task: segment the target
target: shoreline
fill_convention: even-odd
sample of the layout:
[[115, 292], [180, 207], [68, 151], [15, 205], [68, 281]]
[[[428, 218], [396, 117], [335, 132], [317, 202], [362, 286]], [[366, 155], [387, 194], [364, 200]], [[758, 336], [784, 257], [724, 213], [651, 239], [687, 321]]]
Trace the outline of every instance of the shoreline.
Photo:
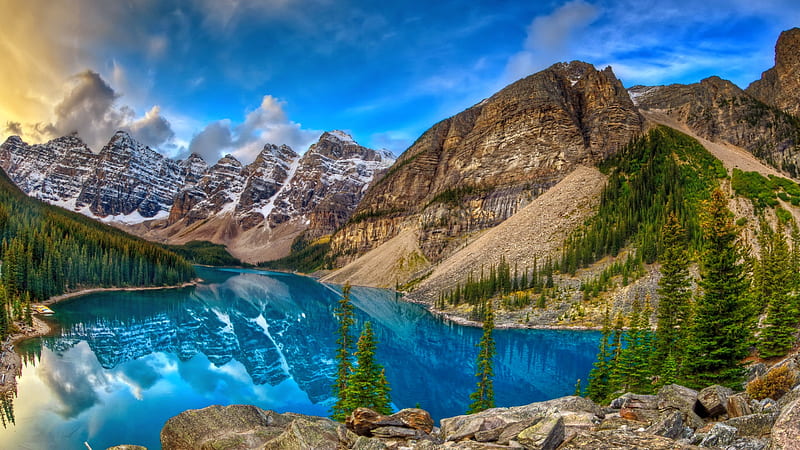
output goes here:
[[169, 289], [178, 289], [191, 286], [195, 286], [204, 280], [198, 278], [188, 282], [183, 283], [179, 285], [163, 286], [126, 287], [94, 288], [87, 288], [54, 296], [40, 302], [34, 303], [39, 305], [49, 306], [60, 302], [69, 299], [102, 292], [129, 291], [143, 291]]
[[[48, 335], [52, 330], [50, 325], [36, 314], [32, 316], [33, 326], [29, 326], [21, 322], [14, 322], [18, 331], [8, 337], [0, 349], [0, 395], [5, 395], [10, 392], [16, 393], [17, 377], [21, 376], [22, 366], [21, 358], [15, 349], [15, 344], [28, 339]], [[51, 297], [40, 302], [36, 302], [31, 305], [40, 305], [49, 306], [70, 299], [101, 292], [128, 291], [140, 291], [170, 289], [178, 289], [196, 285], [203, 280], [198, 278], [178, 285], [163, 286], [127, 287], [105, 288], [87, 288]]]

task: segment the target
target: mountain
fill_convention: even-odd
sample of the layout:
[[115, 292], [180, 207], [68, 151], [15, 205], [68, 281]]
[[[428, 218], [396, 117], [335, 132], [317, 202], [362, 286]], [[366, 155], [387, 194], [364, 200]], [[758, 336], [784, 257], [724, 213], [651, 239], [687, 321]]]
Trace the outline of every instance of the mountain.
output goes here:
[[687, 127], [700, 136], [711, 141], [728, 143], [743, 148], [760, 159], [794, 177], [800, 176], [800, 120], [776, 107], [768, 105], [729, 81], [716, 77], [711, 77], [694, 84], [645, 87], [636, 85], [628, 90], [643, 114], [650, 116], [654, 113], [664, 115]]
[[339, 131], [326, 132], [302, 157], [289, 147], [267, 144], [251, 164], [245, 165], [229, 154], [210, 166], [199, 156], [194, 154], [181, 161], [172, 160], [137, 142], [127, 133], [119, 131], [99, 153], [95, 154], [75, 135], [65, 136], [43, 144], [29, 145], [16, 136], [10, 137], [0, 148], [0, 167], [7, 171], [14, 182], [29, 195], [116, 225], [148, 239], [177, 244], [200, 239], [227, 245], [234, 255], [246, 261], [257, 262], [286, 255], [294, 238], [306, 231], [310, 240], [331, 233], [347, 220], [372, 180], [395, 161], [388, 151], [376, 151], [359, 145], [346, 133]]
[[[622, 87], [610, 69], [599, 71], [584, 62], [561, 63], [517, 82], [471, 108], [433, 126], [412, 145], [381, 180], [371, 186], [349, 221], [331, 238], [331, 254], [339, 268], [323, 277], [322, 281], [400, 288], [413, 301], [425, 303], [457, 320], [480, 320], [480, 298], [496, 298], [496, 320], [506, 326], [532, 325], [598, 325], [606, 304], [616, 311], [630, 311], [634, 300], [643, 296], [658, 300], [660, 232], [666, 210], [678, 205], [693, 246], [702, 241], [698, 218], [702, 201], [719, 184], [730, 196], [729, 205], [739, 225], [741, 239], [758, 256], [761, 223], [799, 222], [800, 121], [791, 108], [795, 80], [781, 74], [767, 95], [757, 82], [745, 90], [716, 76], [688, 85]], [[800, 61], [792, 51], [800, 34], [794, 29], [782, 34], [776, 49], [776, 67], [764, 75], [761, 84], [775, 74], [800, 73]], [[500, 291], [495, 290], [503, 273], [509, 284]]]
[[800, 77], [798, 77], [798, 69], [800, 69], [800, 28], [795, 28], [783, 32], [779, 37], [775, 49], [775, 66], [763, 73], [761, 79], [754, 82], [745, 90], [751, 95], [764, 103], [777, 108], [796, 117], [800, 117]]
[[341, 264], [388, 241], [406, 229], [413, 229], [422, 257], [431, 262], [438, 262], [463, 243], [463, 239], [474, 233], [497, 225], [516, 213], [579, 166], [595, 164], [616, 151], [642, 131], [644, 120], [610, 67], [600, 71], [588, 63], [576, 62], [560, 63], [510, 85], [491, 97], [457, 115], [439, 122], [421, 136], [398, 160], [385, 177], [371, 186], [348, 223], [333, 236], [332, 247]]

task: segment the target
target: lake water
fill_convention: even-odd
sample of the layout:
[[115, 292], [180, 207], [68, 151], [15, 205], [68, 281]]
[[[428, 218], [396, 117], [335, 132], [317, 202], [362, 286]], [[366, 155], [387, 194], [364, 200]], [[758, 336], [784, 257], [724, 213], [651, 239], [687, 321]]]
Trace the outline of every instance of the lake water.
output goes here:
[[[13, 404], [15, 424], [0, 428], [0, 447], [20, 449], [85, 449], [85, 440], [96, 450], [119, 444], [137, 444], [159, 449], [159, 433], [166, 420], [184, 410], [218, 404], [250, 403], [266, 409], [326, 416], [331, 405], [330, 390], [334, 373], [335, 321], [332, 312], [340, 296], [340, 287], [321, 284], [307, 277], [254, 271], [198, 268], [203, 285], [177, 290], [102, 293], [82, 297], [53, 305], [55, 335], [21, 342], [17, 348], [28, 361], [19, 380], [18, 395]], [[377, 355], [385, 370], [396, 409], [420, 405], [436, 419], [465, 413], [475, 383], [474, 364], [481, 329], [459, 326], [436, 318], [420, 306], [398, 301], [390, 291], [353, 287], [351, 298], [356, 308], [356, 328], [371, 320], [379, 342]], [[586, 379], [595, 355], [600, 333], [546, 330], [496, 330], [495, 389], [497, 406], [519, 405], [572, 394], [577, 378]]]

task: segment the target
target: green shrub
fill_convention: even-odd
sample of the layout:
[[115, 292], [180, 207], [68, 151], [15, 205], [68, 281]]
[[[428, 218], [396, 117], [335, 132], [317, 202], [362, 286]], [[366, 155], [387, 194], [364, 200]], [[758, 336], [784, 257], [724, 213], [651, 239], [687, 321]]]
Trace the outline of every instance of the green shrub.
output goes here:
[[790, 223], [791, 219], [792, 221], [792, 216], [790, 212], [783, 208], [779, 207], [778, 206], [775, 210], [776, 215], [779, 221], [784, 224]]
[[748, 384], [746, 390], [748, 395], [755, 400], [761, 400], [765, 398], [770, 398], [777, 401], [779, 399], [794, 386], [796, 379], [796, 375], [787, 365], [771, 369], [765, 376], [758, 377]]

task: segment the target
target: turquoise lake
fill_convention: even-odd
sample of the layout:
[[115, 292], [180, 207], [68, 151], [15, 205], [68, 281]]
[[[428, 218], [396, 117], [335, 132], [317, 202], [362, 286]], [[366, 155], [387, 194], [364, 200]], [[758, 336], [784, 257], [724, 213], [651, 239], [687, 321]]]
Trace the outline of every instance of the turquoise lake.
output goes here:
[[[335, 320], [332, 312], [340, 296], [340, 287], [321, 284], [309, 278], [287, 274], [242, 270], [197, 268], [203, 284], [183, 289], [92, 294], [53, 305], [54, 335], [22, 342], [16, 347], [27, 361], [13, 404], [15, 422], [0, 429], [0, 448], [31, 449], [85, 449], [86, 441], [96, 450], [119, 444], [136, 444], [159, 449], [159, 432], [167, 419], [185, 410], [212, 405], [246, 403], [277, 411], [326, 416], [331, 405], [330, 390], [334, 374]], [[356, 308], [356, 328], [371, 320], [379, 342], [377, 356], [385, 368], [395, 408], [421, 406], [436, 419], [465, 413], [475, 383], [474, 364], [481, 329], [455, 325], [437, 318], [421, 307], [398, 300], [391, 291], [353, 287], [351, 299]], [[495, 388], [497, 406], [513, 406], [573, 394], [576, 379], [586, 379], [597, 350], [598, 332], [496, 329]]]

